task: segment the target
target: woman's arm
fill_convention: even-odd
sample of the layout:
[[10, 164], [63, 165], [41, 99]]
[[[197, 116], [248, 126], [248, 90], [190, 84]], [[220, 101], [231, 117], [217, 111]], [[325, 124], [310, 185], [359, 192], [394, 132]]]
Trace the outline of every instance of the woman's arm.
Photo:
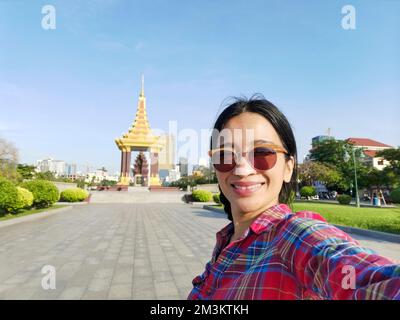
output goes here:
[[301, 219], [296, 218], [296, 222], [298, 234], [292, 242], [292, 248], [287, 251], [287, 259], [290, 259], [294, 274], [304, 287], [320, 294], [328, 299], [400, 299], [400, 265], [387, 258], [381, 256], [369, 249], [360, 246], [358, 242], [342, 231], [331, 225], [317, 220]]

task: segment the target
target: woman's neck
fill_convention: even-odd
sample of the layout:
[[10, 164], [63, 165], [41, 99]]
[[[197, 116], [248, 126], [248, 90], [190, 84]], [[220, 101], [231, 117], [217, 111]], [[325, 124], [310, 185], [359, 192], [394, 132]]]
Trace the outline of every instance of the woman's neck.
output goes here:
[[231, 238], [230, 242], [237, 240], [242, 237], [245, 232], [249, 227], [257, 218], [261, 214], [266, 211], [270, 207], [279, 203], [278, 200], [276, 200], [261, 208], [255, 211], [249, 212], [245, 212], [241, 211], [236, 208], [231, 208], [234, 228], [234, 233]]

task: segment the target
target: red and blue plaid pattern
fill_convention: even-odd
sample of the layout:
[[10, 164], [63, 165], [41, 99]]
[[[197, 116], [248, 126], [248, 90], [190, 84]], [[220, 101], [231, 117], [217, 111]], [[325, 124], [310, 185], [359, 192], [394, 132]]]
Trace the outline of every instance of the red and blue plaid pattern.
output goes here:
[[187, 299], [241, 300], [287, 299], [400, 299], [400, 266], [389, 259], [381, 256], [372, 250], [365, 248], [343, 231], [329, 224], [318, 214], [308, 211], [293, 213], [286, 204], [278, 204], [268, 209], [255, 220], [240, 239], [228, 244], [230, 237], [234, 230], [232, 222], [217, 233], [217, 242], [213, 252], [211, 261], [206, 264], [205, 271], [192, 281], [194, 287]]

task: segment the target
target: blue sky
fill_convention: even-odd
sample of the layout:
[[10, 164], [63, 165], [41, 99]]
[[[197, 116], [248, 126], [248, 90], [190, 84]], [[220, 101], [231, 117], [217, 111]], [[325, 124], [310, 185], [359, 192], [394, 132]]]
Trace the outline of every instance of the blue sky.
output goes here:
[[[197, 130], [211, 128], [225, 97], [261, 93], [284, 112], [293, 126], [301, 160], [308, 152], [312, 136], [326, 133], [328, 127], [336, 138], [359, 137], [371, 138], [395, 146], [400, 146], [400, 127], [398, 123], [400, 111], [400, 1], [391, 0], [333, 1], [294, 0], [258, 1], [135, 1], [113, 0], [53, 1], [0, 0], [0, 132], [0, 136], [14, 142], [20, 151], [20, 162], [32, 163], [47, 156], [83, 165], [105, 166], [112, 171], [119, 171], [120, 154], [113, 140], [128, 130], [134, 118], [140, 86], [140, 74], [144, 73], [150, 127], [168, 130], [168, 120], [178, 121], [178, 130], [189, 128]], [[356, 10], [356, 30], [344, 30], [341, 26], [342, 6], [352, 4]], [[56, 8], [56, 30], [45, 30], [41, 28], [42, 7], [49, 4]]]

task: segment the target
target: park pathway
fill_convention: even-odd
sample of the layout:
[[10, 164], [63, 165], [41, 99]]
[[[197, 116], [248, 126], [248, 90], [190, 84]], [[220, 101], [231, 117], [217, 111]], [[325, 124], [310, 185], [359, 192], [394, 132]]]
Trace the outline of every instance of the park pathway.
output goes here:
[[[51, 215], [37, 220], [0, 228], [0, 299], [185, 299], [192, 287], [191, 282], [193, 278], [204, 270], [204, 265], [210, 258], [215, 241], [215, 233], [229, 222], [223, 214], [212, 212], [181, 203], [125, 203], [121, 204], [98, 203], [76, 206], [69, 210]], [[400, 244], [376, 241], [365, 237], [360, 241], [400, 261]], [[41, 284], [43, 275], [40, 270], [47, 265], [54, 266], [56, 271], [56, 290], [44, 290]]]

